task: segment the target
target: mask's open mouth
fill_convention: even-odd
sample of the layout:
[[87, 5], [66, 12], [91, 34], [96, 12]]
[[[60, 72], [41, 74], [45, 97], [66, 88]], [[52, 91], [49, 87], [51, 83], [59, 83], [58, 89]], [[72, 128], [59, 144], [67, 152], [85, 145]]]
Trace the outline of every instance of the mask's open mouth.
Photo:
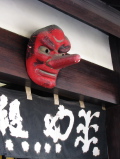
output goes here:
[[44, 76], [44, 75], [49, 76], [56, 78], [57, 76], [57, 74], [50, 73], [42, 70], [40, 69], [36, 69], [36, 72], [41, 75]]

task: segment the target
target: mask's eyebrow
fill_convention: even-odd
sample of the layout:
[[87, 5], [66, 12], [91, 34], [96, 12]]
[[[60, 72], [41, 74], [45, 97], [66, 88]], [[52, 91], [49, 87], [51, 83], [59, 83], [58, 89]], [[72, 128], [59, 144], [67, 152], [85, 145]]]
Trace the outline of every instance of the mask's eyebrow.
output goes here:
[[52, 50], [56, 49], [55, 48], [55, 44], [48, 38], [50, 37], [45, 36], [42, 40], [41, 38], [42, 43], [46, 45], [46, 46]]

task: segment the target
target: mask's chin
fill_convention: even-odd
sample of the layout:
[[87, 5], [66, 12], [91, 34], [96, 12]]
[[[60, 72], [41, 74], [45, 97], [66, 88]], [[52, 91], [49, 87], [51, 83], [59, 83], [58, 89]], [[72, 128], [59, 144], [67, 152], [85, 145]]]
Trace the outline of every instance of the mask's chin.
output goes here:
[[40, 66], [32, 69], [33, 74], [32, 74], [31, 78], [36, 84], [46, 88], [50, 88], [50, 89], [56, 86], [57, 75], [58, 75], [59, 70], [56, 70], [52, 69], [52, 70], [44, 65], [44, 68], [43, 65], [38, 65]]
[[56, 86], [56, 84], [57, 74], [55, 78], [45, 77], [47, 76], [39, 75], [37, 73], [36, 78], [33, 79], [34, 82], [39, 85], [46, 88], [52, 88]]

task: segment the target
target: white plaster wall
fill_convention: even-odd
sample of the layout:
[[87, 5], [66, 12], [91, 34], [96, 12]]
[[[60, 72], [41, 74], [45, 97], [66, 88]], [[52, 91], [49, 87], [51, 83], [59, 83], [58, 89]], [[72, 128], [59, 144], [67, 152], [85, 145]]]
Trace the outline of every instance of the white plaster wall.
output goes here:
[[38, 29], [39, 29], [52, 24], [55, 24], [62, 28], [64, 32], [69, 39], [72, 45], [72, 47], [69, 53], [76, 53], [80, 54], [82, 58], [89, 61], [97, 64], [112, 70], [113, 68], [111, 60], [111, 57], [109, 45], [108, 36], [105, 34], [96, 29], [89, 26], [73, 18], [42, 3], [37, 0], [0, 0], [0, 27], [11, 31], [21, 35], [29, 38], [32, 33]]

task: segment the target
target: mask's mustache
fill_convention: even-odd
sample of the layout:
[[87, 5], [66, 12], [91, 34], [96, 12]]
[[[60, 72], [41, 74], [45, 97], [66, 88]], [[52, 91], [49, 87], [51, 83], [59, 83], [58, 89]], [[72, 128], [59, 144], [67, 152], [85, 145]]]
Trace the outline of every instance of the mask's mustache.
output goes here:
[[81, 59], [80, 55], [76, 54], [72, 54], [73, 55], [56, 56], [58, 55], [53, 56], [52, 58], [47, 61], [46, 60], [46, 65], [50, 67], [51, 68], [56, 69], [60, 69], [74, 64], [78, 63]]
[[36, 69], [38, 72], [43, 74], [48, 75], [52, 77], [57, 77], [57, 74], [54, 74], [40, 69]]

